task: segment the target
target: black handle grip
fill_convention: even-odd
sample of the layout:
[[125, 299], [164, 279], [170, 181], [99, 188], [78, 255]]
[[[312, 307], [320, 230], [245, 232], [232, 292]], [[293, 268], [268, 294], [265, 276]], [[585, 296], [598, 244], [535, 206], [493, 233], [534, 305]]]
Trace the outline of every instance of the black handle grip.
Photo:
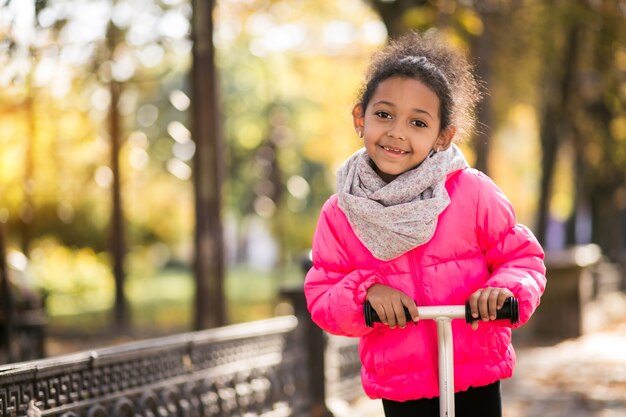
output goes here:
[[[369, 301], [366, 301], [364, 305], [364, 312], [365, 320], [367, 327], [373, 327], [373, 324], [376, 322], [380, 323], [381, 321], [376, 311], [371, 305]], [[411, 322], [412, 318], [407, 308], [405, 306], [404, 309], [405, 317], [407, 322]]]
[[[519, 321], [519, 304], [517, 299], [513, 297], [509, 297], [504, 303], [502, 308], [496, 311], [496, 320], [509, 319], [512, 324], [517, 324]], [[381, 322], [381, 321], [376, 312], [369, 302], [370, 301], [366, 301], [364, 307], [365, 322], [368, 327], [373, 327], [374, 322]], [[468, 324], [475, 320], [471, 314], [471, 310], [469, 305], [469, 301], [466, 301], [465, 306], [465, 319]], [[405, 306], [404, 311], [407, 322], [412, 321], [412, 318]]]

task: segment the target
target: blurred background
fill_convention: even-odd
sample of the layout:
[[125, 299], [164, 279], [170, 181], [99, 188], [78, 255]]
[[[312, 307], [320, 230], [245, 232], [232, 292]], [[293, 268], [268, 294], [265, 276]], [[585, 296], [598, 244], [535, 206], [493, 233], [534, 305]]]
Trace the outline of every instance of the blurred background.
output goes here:
[[[551, 254], [591, 243], [622, 281], [626, 252], [626, 2], [619, 0], [456, 0], [235, 0], [209, 1], [173, 0], [0, 0], [0, 208], [3, 323], [19, 320], [45, 325], [49, 354], [110, 342], [267, 318], [285, 312], [279, 289], [303, 282], [302, 260], [307, 252], [321, 206], [333, 191], [335, 170], [359, 145], [349, 115], [369, 56], [390, 38], [410, 29], [443, 31], [453, 44], [469, 51], [485, 89], [478, 134], [462, 148], [471, 164], [490, 175], [514, 203], [520, 222], [529, 226]], [[5, 324], [5, 345], [19, 342], [9, 340]]]

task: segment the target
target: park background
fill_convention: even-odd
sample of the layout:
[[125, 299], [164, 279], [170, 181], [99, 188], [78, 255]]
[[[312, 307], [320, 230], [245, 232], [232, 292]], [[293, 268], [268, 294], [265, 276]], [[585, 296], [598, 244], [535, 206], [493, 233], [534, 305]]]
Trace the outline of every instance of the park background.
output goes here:
[[510, 0], [461, 1], [377, 0], [234, 0], [213, 2], [176, 0], [0, 0], [0, 220], [14, 304], [36, 303], [44, 296], [48, 335], [82, 342], [76, 348], [131, 339], [272, 317], [286, 310], [279, 296], [281, 288], [303, 282], [301, 262], [308, 250], [321, 205], [333, 191], [335, 170], [360, 145], [349, 116], [369, 56], [390, 38], [410, 29], [442, 31], [454, 45], [469, 50], [485, 88], [478, 133], [461, 147], [472, 165], [488, 173], [511, 199], [520, 221], [533, 229], [548, 252], [578, 245], [596, 243], [607, 261], [623, 269], [626, 195], [626, 4], [617, 0], [584, 1]]

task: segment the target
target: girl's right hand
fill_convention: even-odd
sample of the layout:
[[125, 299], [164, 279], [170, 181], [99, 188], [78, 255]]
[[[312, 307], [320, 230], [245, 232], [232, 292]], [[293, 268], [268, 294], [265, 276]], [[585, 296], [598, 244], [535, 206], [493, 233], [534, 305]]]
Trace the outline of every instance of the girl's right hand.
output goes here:
[[403, 307], [407, 308], [412, 318], [413, 322], [419, 321], [419, 313], [415, 301], [410, 297], [404, 293], [391, 287], [381, 284], [373, 284], [367, 291], [366, 299], [372, 306], [383, 323], [388, 325], [391, 328], [395, 328], [396, 324], [403, 329], [406, 325], [406, 319]]

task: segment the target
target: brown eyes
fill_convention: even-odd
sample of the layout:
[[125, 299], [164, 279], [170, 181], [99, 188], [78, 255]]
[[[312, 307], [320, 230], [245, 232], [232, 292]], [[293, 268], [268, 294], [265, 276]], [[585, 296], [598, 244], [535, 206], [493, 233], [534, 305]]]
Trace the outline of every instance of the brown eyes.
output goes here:
[[381, 111], [379, 111], [374, 113], [375, 115], [381, 118], [387, 119], [391, 118], [391, 115], [389, 113]]
[[[384, 111], [377, 111], [373, 113], [379, 118], [384, 119], [391, 119], [392, 117], [390, 114]], [[428, 126], [423, 121], [418, 119], [419, 120], [412, 120], [411, 123], [414, 126], [422, 128]]]

